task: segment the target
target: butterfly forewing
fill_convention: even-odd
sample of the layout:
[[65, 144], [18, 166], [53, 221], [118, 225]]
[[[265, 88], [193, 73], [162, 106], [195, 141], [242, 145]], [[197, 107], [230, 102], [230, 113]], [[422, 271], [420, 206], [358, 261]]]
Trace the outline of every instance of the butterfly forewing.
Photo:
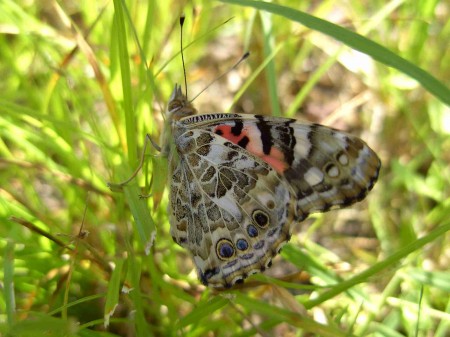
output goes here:
[[317, 124], [301, 123], [293, 119], [277, 118], [253, 115], [225, 114], [191, 116], [183, 121], [188, 128], [201, 128], [217, 134], [240, 146], [255, 156], [265, 161], [287, 181], [296, 197], [298, 206], [298, 221], [313, 212], [321, 212], [334, 208], [345, 207], [363, 199], [373, 186], [377, 179], [380, 166], [380, 161], [376, 154], [359, 138], [337, 130]]

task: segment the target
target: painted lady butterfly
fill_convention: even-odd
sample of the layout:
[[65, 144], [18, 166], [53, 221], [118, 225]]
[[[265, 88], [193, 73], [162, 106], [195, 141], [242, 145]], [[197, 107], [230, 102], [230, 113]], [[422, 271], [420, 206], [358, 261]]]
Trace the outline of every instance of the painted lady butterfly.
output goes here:
[[337, 130], [316, 124], [301, 123], [291, 119], [239, 114], [213, 114], [195, 115], [196, 110], [183, 94], [180, 86], [175, 86], [168, 105], [167, 125], [163, 138], [163, 154], [169, 156], [170, 184], [169, 213], [173, 240], [192, 253], [201, 283], [217, 288], [228, 288], [243, 281], [247, 276], [264, 270], [270, 266], [273, 258], [290, 238], [291, 224], [305, 219], [310, 213], [345, 207], [363, 199], [376, 182], [381, 164], [379, 158], [361, 139]]

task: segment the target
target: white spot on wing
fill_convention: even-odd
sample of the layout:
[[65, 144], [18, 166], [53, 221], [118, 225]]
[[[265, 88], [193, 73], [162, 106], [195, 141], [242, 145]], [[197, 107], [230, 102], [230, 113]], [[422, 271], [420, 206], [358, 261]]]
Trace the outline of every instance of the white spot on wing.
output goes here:
[[295, 154], [298, 156], [305, 158], [307, 157], [312, 145], [308, 138], [308, 134], [311, 128], [307, 127], [299, 128], [298, 127], [293, 130], [295, 130], [294, 134], [296, 138], [296, 144], [294, 150]]
[[345, 154], [341, 154], [338, 159], [339, 163], [345, 166], [348, 165], [349, 161], [348, 156]]
[[330, 177], [334, 178], [338, 176], [339, 175], [339, 171], [338, 167], [333, 165], [331, 168], [329, 168], [327, 172]]
[[317, 185], [323, 181], [323, 173], [316, 167], [311, 167], [304, 175], [304, 177], [308, 184], [311, 186]]
[[230, 199], [229, 192], [223, 197], [214, 199], [214, 203], [216, 203], [218, 207], [224, 209], [229, 213], [238, 221], [240, 221], [242, 216], [242, 213], [240, 209], [234, 200]]

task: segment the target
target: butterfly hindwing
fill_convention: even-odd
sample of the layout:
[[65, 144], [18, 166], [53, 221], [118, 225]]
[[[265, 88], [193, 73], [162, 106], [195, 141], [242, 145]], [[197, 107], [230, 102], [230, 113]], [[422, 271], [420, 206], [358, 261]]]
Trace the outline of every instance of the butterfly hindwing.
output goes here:
[[294, 214], [294, 205], [289, 187], [276, 171], [267, 164], [241, 147], [210, 131], [195, 128], [182, 133], [175, 140], [179, 157], [179, 161], [172, 178], [170, 196], [172, 235], [175, 241], [189, 250], [192, 254], [202, 282], [216, 287], [225, 287], [230, 286], [249, 275], [266, 268], [283, 243], [289, 239], [289, 230]]

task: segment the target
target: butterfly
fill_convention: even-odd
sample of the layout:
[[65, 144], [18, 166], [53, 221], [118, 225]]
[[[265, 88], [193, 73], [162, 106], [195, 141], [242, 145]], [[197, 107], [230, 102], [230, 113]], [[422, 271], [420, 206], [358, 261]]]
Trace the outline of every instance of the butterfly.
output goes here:
[[359, 138], [326, 126], [298, 122], [294, 119], [230, 113], [206, 114], [196, 115], [197, 111], [182, 92], [180, 86], [176, 85], [169, 100], [167, 112], [167, 124], [164, 129], [162, 153], [168, 156], [170, 181], [168, 210], [172, 239], [191, 253], [201, 282], [214, 288], [229, 288], [244, 281], [249, 275], [263, 271], [271, 266], [272, 260], [290, 238], [292, 225], [302, 221], [311, 213], [346, 207], [363, 199], [372, 188], [378, 177], [381, 163], [375, 152]]

